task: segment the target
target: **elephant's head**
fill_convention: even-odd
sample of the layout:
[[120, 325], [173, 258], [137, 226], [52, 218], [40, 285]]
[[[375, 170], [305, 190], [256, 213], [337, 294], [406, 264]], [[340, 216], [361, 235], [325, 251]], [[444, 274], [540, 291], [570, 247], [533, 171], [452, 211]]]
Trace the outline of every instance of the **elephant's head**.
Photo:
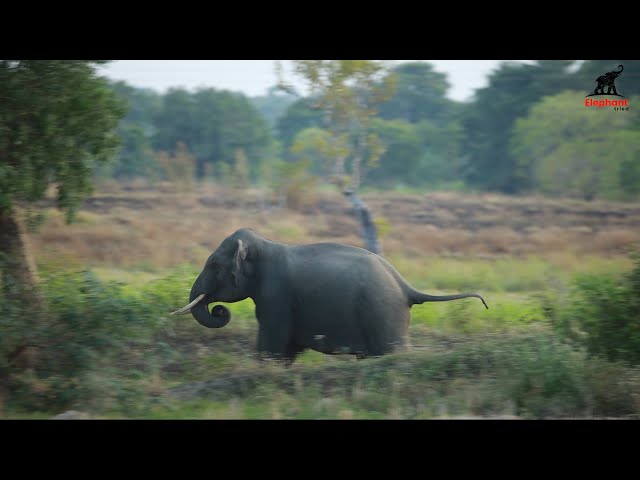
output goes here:
[[229, 309], [217, 304], [209, 314], [208, 305], [213, 302], [225, 302], [230, 303], [243, 300], [251, 295], [250, 281], [253, 271], [250, 260], [250, 256], [255, 246], [252, 241], [256, 234], [248, 230], [240, 230], [224, 240], [217, 250], [210, 255], [203, 269], [196, 279], [192, 287], [189, 298], [189, 304], [171, 314], [185, 314], [190, 312], [199, 323], [208, 328], [219, 328], [225, 326], [231, 319]]

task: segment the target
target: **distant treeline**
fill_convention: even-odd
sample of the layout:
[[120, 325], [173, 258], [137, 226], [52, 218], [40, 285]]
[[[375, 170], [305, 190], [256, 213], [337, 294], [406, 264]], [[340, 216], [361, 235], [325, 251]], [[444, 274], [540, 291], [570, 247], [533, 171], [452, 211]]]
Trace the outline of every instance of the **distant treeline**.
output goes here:
[[[394, 95], [381, 106], [371, 128], [385, 143], [385, 152], [377, 164], [368, 168], [362, 183], [365, 188], [449, 188], [492, 191], [514, 194], [536, 192], [585, 198], [638, 199], [640, 188], [640, 60], [601, 60], [577, 61], [545, 60], [532, 63], [502, 62], [488, 77], [487, 86], [477, 90], [469, 102], [457, 102], [446, 97], [450, 86], [446, 74], [436, 71], [429, 62], [402, 63], [392, 68], [397, 82]], [[245, 184], [271, 183], [278, 172], [305, 169], [305, 174], [327, 178], [330, 165], [317, 147], [325, 132], [322, 113], [313, 108], [313, 100], [270, 89], [266, 96], [249, 98], [243, 94], [209, 88], [192, 92], [176, 88], [162, 94], [117, 82], [110, 86], [129, 103], [129, 112], [118, 127], [122, 143], [118, 159], [98, 172], [102, 177], [125, 178], [143, 177], [153, 180], [183, 178], [231, 180]], [[617, 91], [627, 102], [625, 107], [586, 106], [585, 97], [595, 92], [598, 77], [618, 69], [623, 64], [623, 71], [615, 80]]]

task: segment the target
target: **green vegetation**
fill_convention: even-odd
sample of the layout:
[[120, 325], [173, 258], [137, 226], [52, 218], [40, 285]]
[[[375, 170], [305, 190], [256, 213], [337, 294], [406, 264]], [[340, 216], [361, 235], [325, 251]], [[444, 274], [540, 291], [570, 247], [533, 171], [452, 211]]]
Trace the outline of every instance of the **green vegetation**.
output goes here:
[[563, 308], [552, 299], [547, 306], [548, 314], [561, 337], [585, 348], [590, 355], [602, 356], [611, 361], [621, 361], [636, 365], [640, 363], [640, 255], [634, 254], [635, 266], [631, 272], [623, 276], [583, 274], [577, 277], [569, 294], [563, 297], [560, 301], [567, 304], [569, 308]]
[[[503, 62], [489, 76], [487, 86], [477, 90], [471, 102], [462, 103], [448, 99], [449, 79], [427, 62], [408, 62], [391, 66], [388, 76], [381, 76], [380, 65], [370, 61], [297, 61], [297, 73], [315, 86], [311, 97], [279, 92], [275, 86], [263, 97], [248, 98], [239, 93], [204, 88], [193, 92], [175, 88], [163, 95], [113, 81], [112, 90], [129, 103], [129, 112], [117, 129], [123, 145], [116, 162], [100, 169], [100, 176], [120, 179], [142, 177], [152, 181], [168, 179], [158, 164], [163, 155], [173, 155], [179, 143], [196, 159], [195, 179], [218, 178], [233, 165], [239, 148], [246, 156], [251, 185], [267, 185], [260, 172], [274, 162], [298, 162], [302, 150], [312, 157], [308, 173], [330, 180], [337, 170], [350, 181], [362, 181], [362, 188], [451, 188], [511, 193], [538, 192], [559, 196], [621, 200], [639, 199], [640, 159], [638, 148], [637, 88], [632, 81], [640, 65], [638, 60], [559, 61], [552, 60], [527, 63]], [[593, 91], [595, 78], [624, 64], [624, 70], [615, 83], [632, 107], [627, 111], [584, 107], [584, 97]], [[370, 105], [341, 127], [340, 120], [345, 114], [336, 105], [347, 105], [351, 100]], [[335, 165], [336, 149], [353, 153], [353, 168], [349, 155]], [[318, 130], [333, 140], [319, 145]]]
[[[8, 213], [15, 202], [33, 203], [43, 198], [50, 184], [57, 184], [57, 203], [71, 219], [83, 198], [92, 191], [91, 176], [96, 165], [109, 159], [119, 143], [115, 128], [125, 111], [125, 104], [94, 71], [100, 61], [0, 60], [0, 97], [2, 101], [0, 112], [0, 227], [7, 228], [2, 222], [2, 216]], [[5, 251], [5, 245], [0, 245], [0, 251]]]
[[[628, 253], [638, 249], [640, 173], [638, 60], [503, 62], [466, 104], [447, 99], [448, 79], [425, 61], [388, 66], [372, 61], [301, 61], [298, 68], [316, 88], [308, 98], [272, 89], [266, 96], [250, 99], [238, 93], [204, 88], [193, 92], [177, 88], [162, 94], [95, 77], [95, 61], [4, 61], [0, 65], [0, 281], [0, 418], [47, 418], [73, 408], [92, 418], [410, 418], [497, 417], [540, 418], [595, 417], [640, 418], [640, 256]], [[416, 288], [433, 294], [475, 291], [486, 297], [489, 311], [476, 299], [419, 305], [412, 308], [409, 351], [364, 360], [305, 351], [290, 369], [273, 362], [257, 363], [254, 344], [258, 327], [251, 299], [229, 305], [233, 320], [223, 329], [205, 329], [189, 317], [171, 317], [168, 313], [184, 304], [196, 274], [221, 239], [239, 227], [251, 227], [271, 239], [292, 244], [325, 241], [359, 244], [359, 221], [346, 214], [349, 204], [326, 182], [337, 174], [344, 186], [351, 184], [372, 209], [371, 222], [379, 230], [385, 255]], [[615, 84], [631, 105], [628, 112], [584, 107], [584, 97], [593, 91], [595, 78], [622, 65], [626, 68]], [[82, 204], [98, 179], [98, 193]]]
[[[531, 108], [527, 116], [516, 120], [512, 137], [513, 153], [523, 176], [531, 180], [531, 187], [542, 192], [558, 195], [564, 194], [591, 199], [597, 196], [618, 200], [634, 196], [636, 186], [631, 182], [625, 180], [629, 174], [635, 176], [635, 168], [640, 165], [640, 137], [635, 126], [637, 111], [617, 112], [612, 109], [576, 108], [584, 98], [584, 92], [566, 91], [559, 94], [545, 97]], [[631, 104], [637, 104], [640, 98], [630, 98]]]
[[[628, 262], [577, 265], [565, 272], [540, 259], [506, 260], [502, 271], [511, 273], [483, 281], [487, 261], [469, 262], [462, 277], [472, 279], [466, 284], [449, 284], [451, 272], [461, 266], [458, 260], [423, 259], [417, 263], [417, 270], [431, 269], [428, 283], [444, 290], [462, 286], [481, 289], [491, 308], [484, 313], [473, 301], [415, 306], [412, 310], [411, 351], [365, 361], [306, 352], [290, 370], [276, 364], [259, 364], [253, 356], [256, 327], [251, 300], [231, 304], [232, 322], [222, 330], [205, 330], [189, 318], [174, 319], [167, 312], [183, 303], [197, 270], [192, 266], [179, 267], [155, 279], [130, 273], [127, 283], [102, 280], [91, 271], [43, 269], [43, 285], [50, 307], [47, 324], [25, 325], [26, 313], [5, 303], [0, 353], [12, 387], [2, 406], [8, 418], [51, 415], [69, 409], [84, 411], [96, 418], [437, 418], [463, 416], [516, 416], [526, 418], [612, 416], [640, 416], [635, 398], [640, 392], [637, 368], [620, 361], [638, 361], [637, 286], [640, 262], [630, 272]], [[27, 331], [33, 350], [8, 359], [13, 345], [23, 342]], [[551, 308], [549, 284], [558, 286], [563, 298]], [[24, 370], [29, 355], [47, 360]], [[520, 273], [530, 280], [514, 289], [512, 282]], [[101, 277], [114, 277], [107, 271], [97, 269]], [[401, 271], [410, 264], [396, 261]], [[577, 292], [570, 288], [576, 278]]]

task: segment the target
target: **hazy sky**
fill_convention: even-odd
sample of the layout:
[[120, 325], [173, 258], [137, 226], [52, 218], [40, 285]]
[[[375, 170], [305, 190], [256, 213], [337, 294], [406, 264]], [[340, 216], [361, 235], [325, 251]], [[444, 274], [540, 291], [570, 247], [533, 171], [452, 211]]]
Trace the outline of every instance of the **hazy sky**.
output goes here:
[[[183, 87], [189, 89], [201, 87], [211, 87], [242, 92], [249, 96], [265, 95], [267, 89], [276, 84], [275, 60], [117, 60], [100, 69], [101, 74], [116, 80], [123, 80], [133, 86], [151, 88], [163, 93], [170, 87]], [[436, 70], [447, 74], [451, 87], [448, 94], [450, 98], [457, 100], [468, 100], [474, 89], [485, 86], [487, 74], [498, 65], [500, 61], [492, 60], [427, 60], [434, 65]], [[285, 73], [289, 71], [287, 61], [283, 61]], [[291, 82], [295, 79], [292, 75], [286, 75]], [[292, 82], [301, 90], [301, 83]]]

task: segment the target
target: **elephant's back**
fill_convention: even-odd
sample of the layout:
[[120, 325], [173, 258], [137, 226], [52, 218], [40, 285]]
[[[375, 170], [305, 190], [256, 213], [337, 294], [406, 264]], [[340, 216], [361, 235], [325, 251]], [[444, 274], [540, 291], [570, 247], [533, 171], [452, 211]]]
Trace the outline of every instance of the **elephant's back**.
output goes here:
[[297, 284], [319, 290], [335, 292], [337, 296], [341, 296], [341, 292], [348, 292], [353, 295], [356, 289], [396, 291], [398, 296], [403, 296], [406, 283], [395, 269], [382, 257], [362, 248], [343, 244], [326, 242], [292, 247], [289, 257], [289, 269]]
[[359, 247], [337, 243], [326, 242], [324, 243], [319, 243], [295, 246], [290, 246], [290, 254], [289, 258], [295, 270], [309, 270], [315, 273], [324, 272], [330, 274], [347, 269], [355, 271], [368, 271], [377, 266], [382, 257], [369, 251]]

